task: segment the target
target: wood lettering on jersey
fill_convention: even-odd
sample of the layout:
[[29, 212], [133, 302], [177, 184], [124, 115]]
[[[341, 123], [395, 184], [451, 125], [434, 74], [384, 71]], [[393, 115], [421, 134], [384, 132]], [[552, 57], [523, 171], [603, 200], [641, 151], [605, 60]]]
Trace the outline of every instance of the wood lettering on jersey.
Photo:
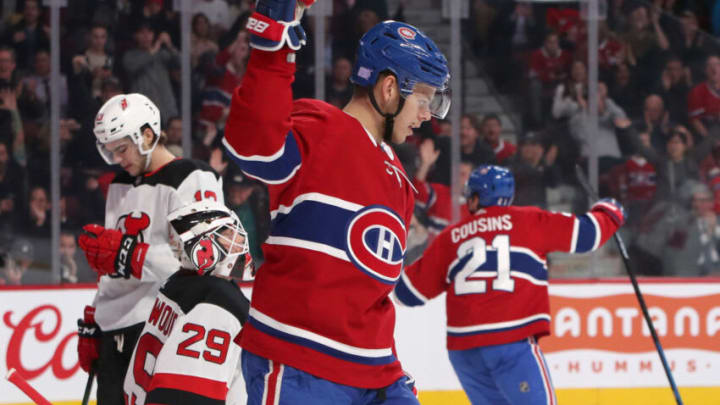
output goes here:
[[173, 308], [158, 298], [157, 297], [147, 323], [156, 326], [158, 330], [166, 336], [169, 335], [170, 332], [178, 315], [173, 309]]

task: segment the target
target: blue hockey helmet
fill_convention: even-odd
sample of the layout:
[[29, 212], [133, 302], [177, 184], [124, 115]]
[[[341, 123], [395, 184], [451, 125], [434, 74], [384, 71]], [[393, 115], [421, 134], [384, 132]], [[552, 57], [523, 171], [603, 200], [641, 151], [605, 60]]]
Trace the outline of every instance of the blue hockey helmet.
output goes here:
[[375, 84], [380, 73], [390, 71], [396, 76], [401, 94], [405, 97], [410, 96], [416, 83], [423, 83], [436, 88], [436, 94], [430, 105], [431, 114], [438, 118], [444, 118], [450, 106], [450, 94], [448, 86], [449, 72], [447, 60], [431, 39], [415, 27], [405, 23], [388, 20], [376, 25], [363, 35], [359, 44], [356, 61], [350, 80], [354, 84], [365, 87], [369, 87]]
[[464, 194], [467, 199], [474, 195], [478, 195], [480, 206], [507, 206], [511, 204], [514, 196], [514, 192], [515, 182], [512, 173], [506, 168], [494, 165], [481, 165], [472, 172], [465, 186]]

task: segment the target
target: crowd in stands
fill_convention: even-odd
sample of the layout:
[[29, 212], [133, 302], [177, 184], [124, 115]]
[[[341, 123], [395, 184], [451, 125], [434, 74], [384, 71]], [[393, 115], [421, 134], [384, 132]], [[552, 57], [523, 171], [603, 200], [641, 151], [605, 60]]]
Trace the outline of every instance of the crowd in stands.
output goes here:
[[[720, 228], [717, 219], [720, 210], [720, 41], [710, 33], [718, 32], [720, 2], [683, 0], [608, 0], [598, 24], [598, 129], [592, 129], [588, 108], [588, 24], [579, 5], [570, 3], [540, 3], [482, 0], [472, 2], [472, 16], [466, 30], [476, 57], [497, 90], [519, 114], [513, 133], [505, 136], [520, 143], [520, 150], [511, 166], [520, 180], [526, 178], [528, 166], [540, 168], [530, 182], [519, 181], [516, 204], [544, 206], [548, 189], [559, 184], [575, 185], [574, 166], [578, 164], [587, 169], [589, 157], [597, 156], [600, 194], [618, 198], [629, 211], [629, 221], [624, 230], [636, 267], [642, 274], [691, 276], [720, 274]], [[575, 209], [584, 202], [584, 196], [578, 193]], [[522, 150], [538, 142], [537, 151]], [[521, 169], [516, 162], [521, 160], [526, 162]]]
[[[246, 176], [227, 160], [221, 142], [233, 90], [242, 80], [250, 52], [245, 23], [254, 7], [255, 0], [192, 0], [190, 61], [191, 83], [181, 83], [181, 38], [180, 15], [173, 0], [68, 1], [61, 9], [60, 38], [60, 84], [51, 87], [50, 42], [50, 11], [41, 0], [7, 0], [0, 6], [0, 285], [34, 284], [56, 282], [51, 275], [52, 249], [51, 245], [50, 96], [54, 90], [60, 94], [60, 206], [61, 228], [60, 240], [61, 282], [94, 282], [95, 278], [76, 243], [77, 237], [86, 223], [104, 223], [105, 192], [120, 168], [107, 165], [98, 153], [92, 129], [95, 115], [104, 102], [117, 94], [137, 92], [147, 95], [160, 109], [169, 150], [178, 156], [182, 155], [183, 120], [180, 116], [182, 85], [191, 86], [192, 115], [191, 119], [192, 157], [206, 161], [223, 176], [226, 202], [239, 216], [250, 236], [251, 252], [256, 261], [262, 262], [261, 244], [269, 232], [270, 222], [266, 188]], [[328, 24], [327, 101], [340, 107], [348, 102], [353, 92], [349, 79], [357, 41], [363, 33], [377, 22], [393, 17], [402, 19], [402, 6], [391, 15], [385, 0], [333, 0], [333, 13]], [[300, 54], [295, 92], [297, 98], [314, 96], [313, 25], [306, 16], [304, 24], [310, 38], [309, 46]]]
[[[395, 148], [419, 191], [408, 251], [408, 261], [452, 220], [451, 173], [457, 170], [458, 188], [477, 164], [494, 163], [510, 167], [516, 177], [516, 204], [549, 208], [548, 191], [561, 185], [573, 185], [572, 169], [576, 163], [586, 166], [591, 150], [599, 157], [601, 194], [619, 198], [629, 211], [628, 233], [633, 254], [647, 275], [703, 275], [720, 273], [720, 131], [720, 44], [708, 32], [720, 32], [712, 2], [671, 0], [607, 0], [606, 18], [599, 23], [599, 129], [591, 133], [588, 118], [587, 26], [577, 4], [473, 0], [465, 32], [477, 60], [491, 79], [494, 89], [512, 102], [505, 108], [522, 112], [510, 135], [504, 113], [463, 114], [460, 123], [461, 164], [453, 169], [450, 157], [451, 121], [438, 119], [420, 128], [407, 144]], [[254, 6], [253, 0], [192, 0], [190, 83], [181, 83], [180, 16], [171, 0], [132, 0], [98, 1], [69, 0], [61, 10], [60, 82], [51, 88], [49, 11], [40, 0], [6, 0], [0, 8], [0, 267], [0, 285], [50, 283], [50, 94], [57, 90], [60, 99], [61, 213], [61, 282], [91, 282], [95, 280], [75, 242], [83, 224], [104, 222], [104, 194], [119, 168], [107, 165], [97, 152], [92, 128], [95, 115], [105, 101], [120, 93], [141, 92], [160, 107], [169, 150], [182, 156], [181, 86], [191, 86], [192, 157], [206, 161], [224, 177], [226, 204], [238, 214], [249, 233], [252, 255], [262, 263], [260, 245], [271, 230], [266, 189], [227, 161], [221, 141], [233, 90], [242, 80], [250, 52], [245, 23]], [[409, 1], [399, 1], [392, 11], [385, 0], [333, 0], [333, 13], [327, 23], [326, 102], [342, 107], [352, 96], [350, 76], [358, 38], [377, 22], [390, 18], [401, 20]], [[309, 36], [308, 45], [298, 55], [295, 97], [314, 97], [314, 26], [307, 17], [303, 23]]]

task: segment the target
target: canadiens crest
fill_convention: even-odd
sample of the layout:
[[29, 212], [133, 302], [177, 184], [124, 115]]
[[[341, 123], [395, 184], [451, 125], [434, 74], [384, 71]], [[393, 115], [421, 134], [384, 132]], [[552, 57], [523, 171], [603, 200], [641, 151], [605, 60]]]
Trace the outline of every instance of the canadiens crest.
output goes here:
[[348, 222], [346, 233], [346, 253], [353, 264], [359, 269], [379, 281], [390, 284], [394, 284], [400, 276], [406, 247], [406, 229], [403, 221], [393, 210], [381, 205], [371, 205], [357, 212]]

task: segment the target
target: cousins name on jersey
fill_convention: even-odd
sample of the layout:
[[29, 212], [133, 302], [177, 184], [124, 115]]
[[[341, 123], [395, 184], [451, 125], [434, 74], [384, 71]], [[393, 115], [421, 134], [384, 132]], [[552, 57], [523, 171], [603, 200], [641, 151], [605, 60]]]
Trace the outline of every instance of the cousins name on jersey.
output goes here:
[[451, 237], [454, 244], [466, 238], [471, 235], [482, 232], [487, 232], [508, 231], [512, 229], [513, 225], [511, 221], [511, 215], [507, 214], [501, 216], [491, 217], [480, 217], [471, 222], [465, 223], [451, 230]]

